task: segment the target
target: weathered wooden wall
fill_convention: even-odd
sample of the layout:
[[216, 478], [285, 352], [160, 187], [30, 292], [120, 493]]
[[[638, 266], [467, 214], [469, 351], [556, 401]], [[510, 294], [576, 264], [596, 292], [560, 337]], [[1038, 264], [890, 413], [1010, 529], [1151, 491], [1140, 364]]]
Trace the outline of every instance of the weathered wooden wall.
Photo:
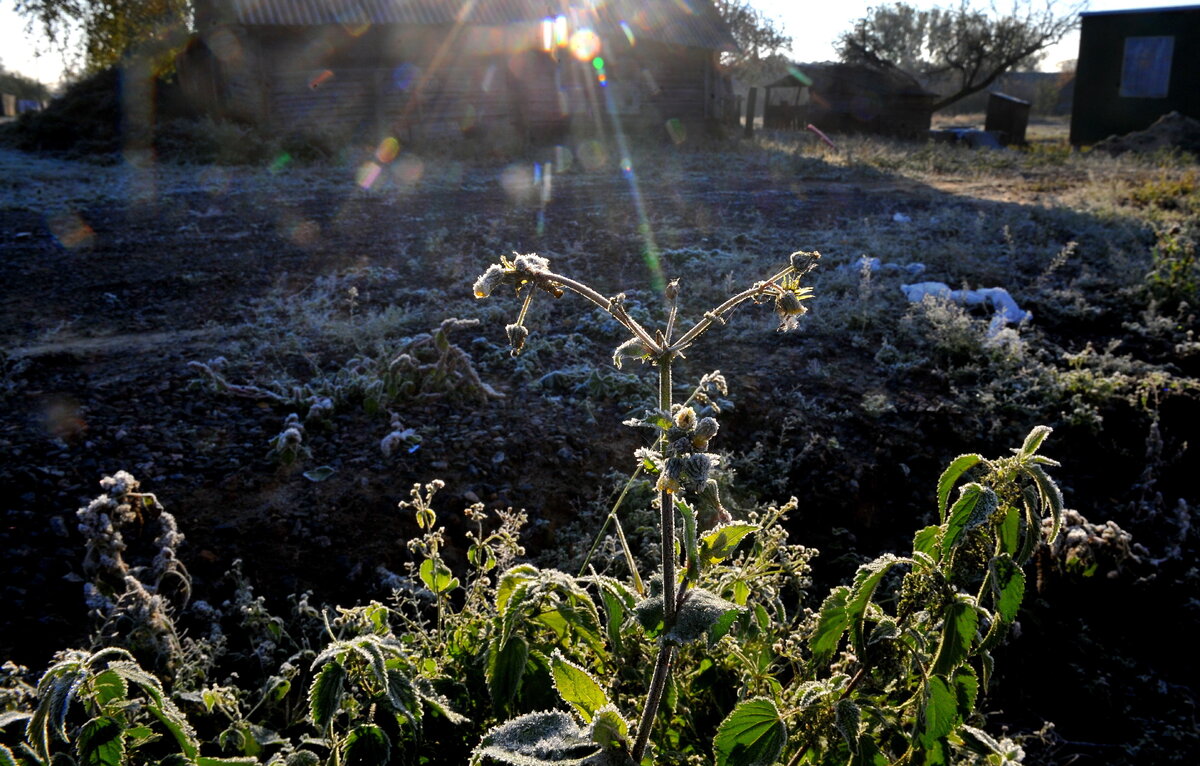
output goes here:
[[518, 31], [380, 25], [359, 30], [337, 27], [265, 27], [223, 28], [211, 61], [213, 90], [228, 115], [260, 123], [282, 131], [334, 131], [358, 134], [393, 135], [402, 140], [419, 141], [487, 135], [525, 139], [570, 130], [600, 133], [616, 130], [664, 132], [668, 123], [699, 124], [722, 113], [724, 93], [714, 51], [645, 40], [634, 46], [622, 39], [604, 42], [605, 85], [590, 61], [578, 61], [565, 49], [548, 54]]

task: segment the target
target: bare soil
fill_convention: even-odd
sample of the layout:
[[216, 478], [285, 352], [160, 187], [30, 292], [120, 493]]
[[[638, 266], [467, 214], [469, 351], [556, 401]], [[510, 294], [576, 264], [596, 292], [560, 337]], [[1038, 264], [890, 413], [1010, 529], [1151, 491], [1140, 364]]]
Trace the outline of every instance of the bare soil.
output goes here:
[[[821, 249], [830, 270], [862, 254], [843, 243], [862, 227], [901, 227], [896, 211], [954, 211], [1001, 217], [1054, 202], [1027, 178], [944, 177], [925, 184], [899, 175], [777, 162], [769, 153], [717, 158], [704, 151], [668, 150], [655, 162], [623, 172], [616, 162], [531, 181], [539, 155], [520, 163], [424, 157], [417, 172], [366, 191], [351, 167], [292, 167], [284, 171], [157, 165], [86, 165], [0, 150], [0, 451], [5, 492], [0, 547], [4, 552], [0, 654], [37, 668], [58, 648], [84, 641], [88, 627], [78, 580], [81, 553], [73, 512], [98, 493], [100, 476], [128, 469], [175, 514], [188, 541], [182, 555], [201, 591], [215, 586], [236, 558], [269, 597], [313, 589], [320, 600], [349, 604], [378, 594], [377, 567], [400, 568], [415, 524], [395, 507], [414, 483], [442, 477], [450, 538], [460, 533], [454, 507], [468, 502], [526, 507], [533, 518], [527, 548], [570, 555], [583, 542], [563, 530], [611, 490], [610, 468], [628, 468], [641, 435], [619, 425], [630, 403], [603, 388], [584, 397], [547, 388], [518, 373], [503, 346], [503, 324], [518, 308], [501, 301], [491, 316], [469, 297], [470, 282], [490, 262], [511, 251], [547, 253], [557, 267], [606, 291], [654, 292], [653, 251], [666, 278], [682, 272], [704, 293], [754, 280], [798, 249]], [[764, 309], [756, 341], [741, 327], [732, 343], [714, 334], [695, 348], [692, 377], [718, 366], [730, 376], [735, 407], [722, 417], [721, 448], [734, 453], [773, 452], [777, 457], [739, 464], [745, 479], [760, 485], [741, 500], [802, 496], [797, 540], [827, 550], [822, 577], [843, 578], [866, 555], [902, 547], [929, 516], [931, 488], [942, 465], [960, 451], [1002, 455], [1033, 423], [966, 422], [944, 404], [956, 383], [938, 376], [879, 377], [876, 344], [855, 344], [843, 334], [775, 335]], [[395, 414], [423, 435], [419, 449], [390, 460], [380, 453], [381, 419], [356, 408], [338, 412], [329, 428], [307, 434], [315, 459], [304, 465], [282, 467], [267, 454], [288, 408], [200, 388], [188, 362], [235, 355], [260, 329], [264, 301], [305, 292], [320, 277], [366, 267], [388, 268], [401, 275], [391, 294], [363, 292], [362, 302], [402, 304], [411, 313], [406, 335], [427, 331], [448, 316], [487, 316], [491, 321], [453, 338], [502, 397], [479, 401], [448, 398], [400, 403]], [[1055, 435], [1071, 502], [1105, 516], [1136, 484], [1140, 466], [1122, 461], [1144, 448], [1133, 412], [1113, 414], [1103, 437], [1065, 426]], [[1050, 314], [1041, 329], [1072, 351], [1118, 330], [1123, 316], [1084, 320]], [[534, 332], [592, 334], [573, 305], [541, 307]], [[1031, 729], [1062, 713], [1062, 698], [1007, 712], [1014, 725]], [[1133, 605], [1144, 593], [1128, 583], [1118, 591], [1095, 589], [1063, 619], [1106, 599]], [[996, 266], [1017, 280], [1046, 271], [1049, 255], [1031, 252], [1026, 260]], [[785, 419], [799, 392], [822, 414], [820, 427]], [[1047, 642], [1064, 638], [1036, 603], [1030, 631]], [[1176, 491], [1196, 460], [1188, 458], [1159, 483], [1159, 491]], [[1029, 695], [1074, 677], [1048, 666]], [[1171, 414], [1181, 424], [1197, 414], [1195, 400], [1180, 400]], [[314, 483], [301, 474], [318, 463], [337, 469], [330, 479]], [[864, 411], [864, 394], [885, 393], [891, 408]], [[1076, 739], [1106, 735], [1076, 715]], [[1163, 421], [1169, 445], [1181, 445], [1188, 431]], [[608, 349], [587, 352], [606, 369]], [[1105, 640], [1092, 640], [1085, 649], [1102, 654]]]

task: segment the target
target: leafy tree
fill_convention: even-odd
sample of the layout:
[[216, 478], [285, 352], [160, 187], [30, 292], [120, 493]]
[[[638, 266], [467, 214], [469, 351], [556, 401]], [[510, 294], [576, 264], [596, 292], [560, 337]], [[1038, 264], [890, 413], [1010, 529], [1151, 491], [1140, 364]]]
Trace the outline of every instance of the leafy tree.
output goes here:
[[740, 50], [736, 53], [725, 55], [723, 62], [740, 79], [750, 82], [756, 82], [772, 78], [785, 70], [789, 62], [783, 51], [791, 46], [792, 41], [775, 19], [766, 15], [747, 0], [713, 0], [718, 13], [728, 26]]
[[15, 9], [33, 25], [39, 25], [47, 38], [66, 53], [69, 37], [77, 31], [82, 35], [84, 73], [96, 72], [117, 63], [127, 53], [136, 48], [168, 49], [189, 26], [191, 7], [190, 0], [15, 0]]
[[1060, 41], [1075, 25], [1080, 5], [1074, 5], [1059, 13], [1049, 2], [1045, 6], [1035, 5], [1035, 0], [1014, 0], [1011, 9], [1003, 12], [994, 6], [987, 10], [974, 9], [966, 0], [961, 0], [957, 8], [921, 10], [902, 2], [873, 8], [839, 40], [839, 54], [844, 61], [909, 72], [928, 83], [949, 78], [954, 89], [933, 105], [936, 111], [987, 88], [1008, 70], [1037, 66], [1046, 49]]

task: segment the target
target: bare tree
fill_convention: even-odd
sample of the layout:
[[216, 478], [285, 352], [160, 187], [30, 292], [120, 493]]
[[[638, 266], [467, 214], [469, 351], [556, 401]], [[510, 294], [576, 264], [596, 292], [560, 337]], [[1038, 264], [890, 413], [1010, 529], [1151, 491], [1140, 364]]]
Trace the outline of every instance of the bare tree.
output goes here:
[[936, 111], [987, 88], [1008, 70], [1034, 67], [1042, 58], [1046, 49], [1058, 42], [1077, 25], [1081, 3], [1057, 12], [1049, 0], [1043, 5], [1036, 0], [1014, 0], [1010, 9], [1002, 12], [995, 4], [988, 10], [973, 9], [967, 0], [960, 0], [959, 6], [948, 9], [919, 10], [902, 2], [874, 8], [839, 40], [839, 53], [843, 61], [905, 71], [927, 82], [950, 79], [956, 89], [933, 104]]

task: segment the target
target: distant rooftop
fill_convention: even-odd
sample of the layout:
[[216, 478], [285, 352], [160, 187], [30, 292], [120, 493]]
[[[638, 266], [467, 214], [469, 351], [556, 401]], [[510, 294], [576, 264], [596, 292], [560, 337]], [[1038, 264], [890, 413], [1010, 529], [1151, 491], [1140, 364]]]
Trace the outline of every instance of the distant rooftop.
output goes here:
[[1136, 8], [1101, 11], [1085, 11], [1080, 13], [1081, 16], [1100, 16], [1130, 14], [1142, 14], [1166, 12], [1195, 11], [1200, 11], [1200, 5], [1190, 5], [1188, 6], [1173, 6], [1146, 8]]

